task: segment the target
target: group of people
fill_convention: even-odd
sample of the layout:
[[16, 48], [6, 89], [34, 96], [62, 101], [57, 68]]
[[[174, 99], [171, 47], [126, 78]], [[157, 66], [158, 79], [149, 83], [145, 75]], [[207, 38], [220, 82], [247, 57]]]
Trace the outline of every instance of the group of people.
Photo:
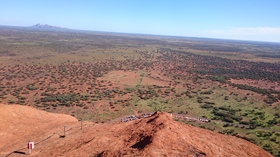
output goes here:
[[[132, 115], [122, 118], [121, 117], [121, 122], [127, 122], [140, 119], [142, 118], [146, 118], [151, 116], [153, 114], [151, 113], [143, 113], [139, 115]], [[178, 119], [185, 120], [191, 122], [199, 121], [200, 122], [210, 122], [210, 120], [205, 118], [200, 118], [190, 117], [182, 115], [177, 115], [176, 114], [175, 119], [180, 120]], [[173, 117], [171, 113], [170, 115], [172, 117]]]
[[141, 118], [146, 118], [151, 116], [153, 114], [149, 113], [143, 113], [140, 115], [132, 115], [125, 117], [121, 119], [121, 122], [128, 122], [133, 120], [137, 120]]
[[205, 118], [197, 118], [184, 116], [178, 115], [174, 117], [176, 118], [174, 119], [180, 119], [185, 120], [191, 122], [197, 121], [204, 122], [209, 122], [211, 121]]

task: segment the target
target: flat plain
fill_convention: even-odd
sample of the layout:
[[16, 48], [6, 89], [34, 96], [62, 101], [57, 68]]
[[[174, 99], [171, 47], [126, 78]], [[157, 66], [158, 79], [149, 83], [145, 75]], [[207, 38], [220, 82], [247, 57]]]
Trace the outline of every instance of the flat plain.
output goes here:
[[0, 27], [0, 101], [4, 104], [17, 104], [30, 106], [50, 112], [68, 114], [85, 121], [92, 121], [96, 123], [104, 123], [120, 117], [136, 113], [141, 113], [157, 111], [162, 111], [194, 117], [203, 117], [212, 121], [208, 123], [181, 121], [189, 124], [224, 134], [228, 134], [245, 139], [258, 145], [275, 156], [280, 154], [280, 43], [274, 43], [226, 40], [183, 37], [176, 37], [113, 33], [65, 30], [57, 30], [11, 27]]

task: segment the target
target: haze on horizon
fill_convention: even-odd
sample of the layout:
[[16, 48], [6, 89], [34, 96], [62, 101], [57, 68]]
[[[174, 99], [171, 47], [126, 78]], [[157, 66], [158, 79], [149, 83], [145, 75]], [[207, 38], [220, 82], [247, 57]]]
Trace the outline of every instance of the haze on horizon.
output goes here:
[[40, 1], [33, 0], [25, 1], [16, 0], [6, 1], [0, 0], [0, 25], [15, 26], [30, 26], [38, 23], [47, 24], [64, 27], [72, 29], [129, 33], [150, 34], [180, 36], [216, 38], [259, 41], [280, 42], [280, 13], [279, 8], [280, 4], [280, 0], [237, 0], [233, 1], [207, 0], [192, 0], [188, 1], [182, 0], [175, 1], [161, 0], [137, 0], [133, 1], [127, 0], [118, 1], [110, 0], [105, 1], [97, 0], [72, 1], [67, 0], [55, 1], [56, 0]]

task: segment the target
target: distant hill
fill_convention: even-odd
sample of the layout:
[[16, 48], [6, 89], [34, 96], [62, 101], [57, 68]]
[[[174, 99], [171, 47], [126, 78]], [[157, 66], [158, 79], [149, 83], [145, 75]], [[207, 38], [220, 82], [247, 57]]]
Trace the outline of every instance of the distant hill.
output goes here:
[[68, 29], [66, 28], [61, 27], [57, 26], [54, 26], [46, 24], [42, 24], [38, 23], [39, 24], [36, 24], [30, 27], [36, 28], [40, 28], [53, 29]]
[[[207, 157], [218, 156], [216, 157], [250, 156], [273, 157], [269, 153], [257, 146], [249, 142], [242, 139], [227, 135], [220, 134], [174, 121], [168, 113], [156, 113], [150, 117], [123, 123], [112, 123], [97, 124], [90, 122], [79, 123], [78, 120], [73, 117], [66, 115], [49, 113], [44, 111], [40, 111], [27, 106], [13, 105], [0, 105], [0, 128], [5, 128], [0, 130], [0, 143], [6, 143], [0, 149], [0, 155], [12, 156], [26, 156], [28, 152], [26, 145], [29, 140], [35, 141], [35, 147], [32, 151], [32, 155], [43, 157], [56, 156], [146, 156], [157, 157], [162, 156]], [[66, 134], [62, 133], [64, 127]], [[81, 123], [83, 127], [81, 130]]]

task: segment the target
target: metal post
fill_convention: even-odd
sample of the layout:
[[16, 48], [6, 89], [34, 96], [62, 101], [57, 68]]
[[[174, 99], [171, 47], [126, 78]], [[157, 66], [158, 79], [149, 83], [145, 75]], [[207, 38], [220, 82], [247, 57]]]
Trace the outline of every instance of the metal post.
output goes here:
[[64, 138], [66, 135], [65, 134], [65, 130], [66, 126], [64, 126]]

